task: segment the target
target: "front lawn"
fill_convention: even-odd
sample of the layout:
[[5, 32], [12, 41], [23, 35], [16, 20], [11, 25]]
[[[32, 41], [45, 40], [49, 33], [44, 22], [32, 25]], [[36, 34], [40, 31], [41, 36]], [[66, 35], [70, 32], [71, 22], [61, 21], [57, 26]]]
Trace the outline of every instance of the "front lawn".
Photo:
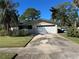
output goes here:
[[11, 59], [17, 54], [14, 53], [0, 53], [0, 59]]
[[0, 36], [0, 47], [24, 47], [32, 38], [32, 36], [20, 37], [14, 37], [4, 36]]
[[60, 33], [60, 35], [68, 39], [73, 41], [74, 42], [79, 44], [79, 38], [73, 37], [68, 37], [66, 33]]

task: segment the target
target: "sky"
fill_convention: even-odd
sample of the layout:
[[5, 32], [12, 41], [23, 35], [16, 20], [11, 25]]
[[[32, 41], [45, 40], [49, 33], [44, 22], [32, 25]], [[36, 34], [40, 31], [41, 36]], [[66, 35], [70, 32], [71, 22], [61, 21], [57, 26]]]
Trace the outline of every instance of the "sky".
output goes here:
[[65, 2], [72, 2], [72, 0], [13, 0], [14, 2], [18, 2], [19, 3], [19, 7], [17, 8], [20, 15], [22, 15], [25, 11], [26, 9], [31, 7], [32, 8], [36, 8], [34, 9], [40, 10], [41, 14], [41, 18], [48, 19], [52, 18], [51, 17], [51, 12], [48, 10], [53, 6], [54, 7], [59, 6], [59, 5], [64, 3]]

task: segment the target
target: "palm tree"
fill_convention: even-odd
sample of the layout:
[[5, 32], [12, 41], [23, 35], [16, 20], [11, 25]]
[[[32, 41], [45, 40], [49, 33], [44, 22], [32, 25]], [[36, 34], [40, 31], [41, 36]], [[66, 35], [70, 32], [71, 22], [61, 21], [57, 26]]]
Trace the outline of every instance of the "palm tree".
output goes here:
[[71, 25], [75, 23], [74, 22], [76, 21], [76, 19], [78, 16], [76, 8], [74, 5], [67, 2], [57, 8], [53, 8], [51, 9], [52, 13], [52, 19], [53, 17], [54, 21], [58, 21], [59, 20], [60, 21], [60, 25], [63, 26], [73, 26]]
[[63, 4], [61, 7], [57, 8], [52, 7], [50, 10], [52, 12], [52, 16], [53, 22], [55, 25], [57, 21], [60, 21], [61, 22], [60, 25], [64, 26], [66, 21], [67, 16], [65, 14], [65, 9]]
[[52, 12], [52, 19], [53, 19], [52, 21], [55, 25], [57, 17], [58, 13], [58, 9], [57, 9], [53, 7], [49, 10]]

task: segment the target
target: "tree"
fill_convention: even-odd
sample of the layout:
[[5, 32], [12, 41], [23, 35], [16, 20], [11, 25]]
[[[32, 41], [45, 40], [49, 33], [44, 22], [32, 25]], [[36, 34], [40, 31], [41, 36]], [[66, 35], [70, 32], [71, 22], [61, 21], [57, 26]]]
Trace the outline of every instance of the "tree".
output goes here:
[[19, 15], [19, 20], [25, 20], [27, 18], [23, 15], [21, 15], [20, 17]]
[[52, 14], [53, 23], [56, 24], [58, 20], [59, 21], [60, 19], [61, 25], [64, 25], [65, 24], [65, 20], [67, 16], [65, 14], [66, 11], [63, 4], [62, 6], [58, 7], [60, 8], [55, 8], [53, 7], [49, 10], [53, 13]]
[[[2, 18], [2, 22], [4, 25], [4, 27], [7, 32], [7, 35], [9, 33], [9, 29], [13, 23], [15, 26], [15, 23], [17, 27], [18, 21], [18, 16], [16, 10], [17, 3], [12, 3], [12, 1], [10, 0], [0, 0], [0, 10], [2, 11], [1, 15], [2, 13], [2, 17], [0, 18]], [[12, 21], [13, 21], [13, 22], [12, 23]]]
[[[66, 3], [63, 4], [57, 8], [58, 12], [57, 12], [56, 16], [55, 16], [57, 21], [60, 21], [61, 26], [72, 26], [73, 23], [74, 25], [74, 21], [75, 23], [77, 16], [78, 18], [78, 14], [77, 11], [76, 6], [75, 6], [71, 3], [66, 2]], [[53, 11], [52, 12], [53, 14]]]
[[40, 18], [40, 11], [33, 8], [29, 8], [24, 12], [25, 13], [21, 16], [24, 17], [28, 18], [28, 20], [34, 20]]
[[52, 13], [52, 20], [53, 18], [52, 22], [55, 24], [56, 23], [56, 19], [58, 14], [58, 9], [57, 9], [53, 7], [52, 6], [50, 10]]

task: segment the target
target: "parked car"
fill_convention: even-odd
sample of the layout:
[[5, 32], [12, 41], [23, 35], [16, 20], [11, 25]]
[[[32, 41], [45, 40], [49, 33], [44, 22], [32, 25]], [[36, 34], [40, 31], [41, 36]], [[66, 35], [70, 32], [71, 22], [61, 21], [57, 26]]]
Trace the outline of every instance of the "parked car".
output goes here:
[[58, 29], [58, 33], [64, 33], [65, 31], [65, 29]]

